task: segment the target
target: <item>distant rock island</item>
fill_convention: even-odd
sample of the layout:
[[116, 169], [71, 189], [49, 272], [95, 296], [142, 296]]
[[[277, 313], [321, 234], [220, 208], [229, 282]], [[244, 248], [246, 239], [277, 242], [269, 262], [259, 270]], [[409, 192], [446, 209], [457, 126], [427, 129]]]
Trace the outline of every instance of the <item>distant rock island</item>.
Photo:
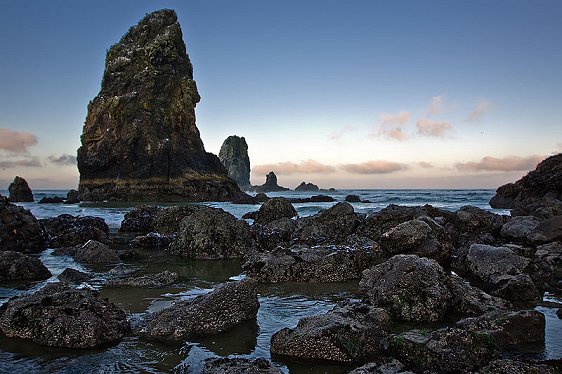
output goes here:
[[303, 181], [300, 185], [295, 188], [295, 191], [312, 192], [317, 192], [321, 189], [318, 186], [312, 183], [307, 183]]
[[247, 190], [251, 187], [250, 182], [250, 161], [248, 153], [248, 146], [244, 137], [241, 137], [233, 135], [228, 137], [222, 144], [219, 154], [219, 158], [221, 162], [226, 169], [230, 178], [234, 180], [242, 190]]
[[277, 177], [273, 171], [272, 171], [268, 173], [266, 177], [266, 181], [263, 185], [259, 186], [255, 186], [254, 189], [257, 193], [264, 192], [262, 193], [268, 192], [287, 191], [291, 189], [284, 187], [278, 185]]
[[239, 198], [242, 193], [234, 181], [228, 177], [227, 172], [216, 155], [206, 152], [195, 122], [195, 107], [200, 99], [193, 76], [193, 68], [186, 51], [176, 13], [172, 10], [161, 10], [149, 14], [127, 32], [118, 43], [112, 46], [107, 53], [104, 74], [99, 94], [90, 102], [81, 140], [82, 145], [78, 150], [78, 166], [80, 174], [79, 192], [81, 200], [162, 201], [227, 201]]
[[9, 202], [33, 202], [34, 200], [32, 191], [28, 185], [27, 181], [23, 177], [16, 176], [13, 181], [9, 186], [8, 191], [9, 189]]

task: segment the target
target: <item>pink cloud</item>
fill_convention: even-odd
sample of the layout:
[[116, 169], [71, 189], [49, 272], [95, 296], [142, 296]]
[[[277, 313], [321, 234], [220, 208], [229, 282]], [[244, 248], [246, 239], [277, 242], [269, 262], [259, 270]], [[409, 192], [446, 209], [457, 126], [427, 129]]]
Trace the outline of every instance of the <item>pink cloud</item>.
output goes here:
[[477, 104], [473, 110], [471, 111], [466, 119], [466, 121], [471, 122], [478, 121], [482, 120], [486, 113], [492, 109], [493, 105], [490, 101], [482, 100], [477, 103]]
[[419, 162], [418, 161], [418, 165], [423, 168], [429, 169], [430, 168], [434, 168], [434, 165], [431, 163], [423, 161]]
[[428, 107], [427, 112], [429, 115], [433, 115], [438, 114], [443, 112], [444, 108], [444, 96], [440, 95], [441, 96], [437, 96], [433, 97]]
[[439, 122], [423, 119], [417, 121], [416, 125], [419, 134], [426, 136], [437, 137], [444, 137], [448, 131], [452, 129], [452, 125], [448, 122]]
[[252, 171], [257, 173], [264, 174], [273, 171], [277, 174], [283, 174], [287, 175], [300, 173], [304, 174], [327, 173], [331, 173], [336, 171], [335, 166], [326, 165], [314, 160], [311, 159], [298, 163], [287, 161], [289, 162], [282, 162], [274, 164], [257, 165], [252, 168]]
[[30, 147], [38, 143], [37, 137], [33, 134], [28, 132], [20, 131], [15, 131], [8, 129], [0, 128], [0, 150], [7, 151], [14, 154], [23, 154], [27, 153], [29, 147]]
[[339, 168], [349, 173], [356, 174], [386, 174], [396, 172], [402, 170], [407, 169], [407, 165], [395, 162], [383, 160], [375, 160], [361, 163], [343, 164]]
[[460, 162], [455, 164], [456, 168], [461, 171], [500, 171], [505, 172], [534, 170], [539, 162], [543, 160], [546, 156], [535, 155], [526, 157], [510, 156], [499, 158], [488, 156], [484, 157], [480, 161], [472, 162]]
[[397, 114], [386, 113], [382, 113], [379, 115], [380, 119], [380, 123], [383, 125], [403, 125], [407, 123], [409, 121], [410, 117], [410, 113], [407, 111], [402, 111]]

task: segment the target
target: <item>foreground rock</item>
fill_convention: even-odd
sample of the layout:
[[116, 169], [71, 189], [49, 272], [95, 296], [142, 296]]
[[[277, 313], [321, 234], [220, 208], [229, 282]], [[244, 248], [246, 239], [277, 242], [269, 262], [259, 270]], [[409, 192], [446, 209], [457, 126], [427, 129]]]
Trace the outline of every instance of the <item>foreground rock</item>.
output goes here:
[[215, 259], [242, 258], [254, 250], [255, 250], [255, 243], [250, 234], [250, 227], [245, 221], [236, 219], [234, 216], [220, 209], [203, 207], [182, 220], [177, 238], [168, 248], [171, 253], [197, 259]]
[[230, 329], [245, 320], [252, 319], [256, 317], [259, 306], [255, 285], [248, 281], [227, 283], [219, 286], [209, 293], [199, 296], [192, 300], [179, 302], [168, 308], [149, 317], [146, 324], [140, 331], [141, 335], [149, 339], [167, 342], [174, 342], [178, 343], [197, 336], [213, 335]]
[[381, 257], [362, 248], [357, 249], [345, 246], [319, 246], [317, 247], [296, 247], [288, 249], [279, 248], [269, 252], [258, 253], [250, 257], [243, 267], [249, 277], [265, 283], [290, 282], [340, 282], [361, 278], [361, 272], [381, 259]]
[[281, 197], [279, 198], [273, 198], [263, 203], [259, 210], [252, 215], [253, 219], [256, 224], [264, 225], [283, 218], [288, 218], [290, 219], [297, 216], [297, 212], [292, 205], [287, 199]]
[[295, 191], [306, 192], [317, 192], [321, 189], [318, 186], [312, 183], [307, 183], [303, 181], [300, 185], [295, 188]]
[[499, 208], [512, 209], [512, 215], [516, 216], [523, 215], [532, 215], [544, 218], [550, 218], [557, 215], [562, 215], [562, 154], [558, 154], [547, 158], [537, 165], [536, 169], [530, 172], [515, 183], [510, 183], [498, 188], [495, 195], [490, 201], [490, 205], [494, 208]]
[[491, 362], [479, 370], [479, 374], [551, 374], [559, 373], [556, 367], [538, 363], [529, 363], [507, 359], [499, 359]]
[[382, 309], [375, 308], [369, 305], [360, 303], [353, 303], [337, 307], [323, 315], [302, 318], [294, 329], [285, 328], [277, 332], [272, 336], [270, 350], [274, 357], [296, 360], [306, 360], [348, 363], [368, 360], [378, 356], [384, 351], [383, 340], [388, 334], [390, 327], [390, 319], [387, 313]]
[[290, 189], [288, 188], [282, 187], [278, 185], [277, 177], [273, 171], [269, 173], [268, 173], [266, 177], [266, 181], [263, 185], [259, 186], [255, 186], [254, 190], [257, 192], [261, 192], [265, 193], [269, 192], [286, 191]]
[[237, 374], [241, 373], [248, 374], [281, 374], [282, 371], [273, 366], [270, 361], [263, 358], [258, 358], [253, 360], [242, 358], [213, 358], [205, 360], [205, 365], [202, 371], [202, 374]]
[[32, 191], [28, 185], [27, 181], [23, 178], [16, 176], [11, 184], [10, 184], [8, 189], [9, 193], [9, 202], [33, 202], [34, 200]]
[[160, 10], [147, 15], [127, 32], [118, 43], [112, 46], [106, 54], [105, 69], [100, 92], [90, 103], [77, 156], [80, 175], [79, 190], [82, 200], [169, 201], [224, 201], [236, 199], [242, 193], [236, 184], [228, 175], [217, 156], [206, 152], [195, 122], [195, 107], [200, 99], [193, 76], [193, 68], [186, 51], [176, 13], [172, 10]]
[[70, 268], [67, 268], [57, 277], [61, 282], [66, 283], [81, 283], [89, 280], [93, 278], [93, 275], [88, 274], [75, 269]]
[[369, 363], [353, 370], [348, 373], [350, 374], [414, 374], [413, 372], [406, 370], [405, 366], [399, 361], [395, 359], [390, 359], [383, 363], [377, 362]]
[[129, 325], [125, 313], [113, 304], [96, 298], [96, 292], [89, 290], [77, 290], [58, 284], [51, 284], [34, 294], [20, 297], [10, 300], [5, 306], [5, 310], [0, 319], [0, 328], [7, 337], [13, 337], [29, 339], [38, 344], [48, 346], [72, 348], [90, 348], [118, 343], [129, 330]]
[[52, 248], [69, 247], [83, 244], [90, 240], [103, 241], [107, 239], [109, 228], [102, 218], [89, 216], [77, 217], [67, 214], [63, 214], [56, 217], [45, 219], [41, 219], [40, 222], [48, 236], [47, 245]]
[[140, 276], [136, 276], [128, 277], [124, 279], [115, 280], [111, 280], [106, 283], [106, 286], [111, 287], [121, 287], [144, 288], [157, 288], [166, 286], [170, 285], [174, 283], [178, 280], [178, 274], [167, 270], [161, 273], [153, 274], [148, 274]]
[[533, 281], [537, 284], [539, 288], [547, 288], [562, 289], [562, 242], [555, 242], [539, 246], [533, 256], [532, 260], [534, 268], [536, 269], [532, 275]]
[[132, 210], [126, 213], [120, 227], [120, 232], [128, 232], [145, 233], [156, 232], [162, 234], [171, 234], [179, 231], [182, 220], [201, 208], [201, 206], [192, 204], [194, 205], [177, 206], [162, 208], [163, 207], [143, 205]]
[[353, 207], [348, 203], [338, 203], [326, 210], [321, 212], [314, 216], [301, 219], [297, 222], [297, 230], [295, 234], [295, 238], [298, 242], [309, 245], [332, 244], [343, 244], [351, 234], [352, 235], [360, 224], [360, 219], [355, 213]]
[[250, 186], [250, 160], [248, 154], [248, 146], [244, 137], [230, 136], [223, 142], [218, 156], [222, 164], [228, 172], [228, 176], [234, 180], [242, 190], [247, 190]]
[[28, 253], [34, 253], [42, 251], [46, 248], [44, 235], [40, 225], [36, 218], [28, 210], [10, 203], [6, 197], [0, 195], [0, 251], [12, 251]]
[[0, 281], [23, 280], [40, 280], [47, 279], [51, 276], [51, 272], [45, 267], [41, 261], [37, 258], [26, 255], [19, 252], [11, 251], [0, 251]]
[[91, 240], [83, 245], [77, 248], [74, 257], [76, 261], [87, 264], [95, 265], [110, 264], [114, 264], [120, 262], [119, 257], [115, 251], [104, 244], [93, 240]]

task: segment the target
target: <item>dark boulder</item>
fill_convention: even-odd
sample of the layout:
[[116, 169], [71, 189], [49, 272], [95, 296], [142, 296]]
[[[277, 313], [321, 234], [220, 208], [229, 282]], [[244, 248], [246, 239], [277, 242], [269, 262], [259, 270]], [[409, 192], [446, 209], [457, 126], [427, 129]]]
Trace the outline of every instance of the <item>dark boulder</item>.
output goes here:
[[73, 348], [91, 348], [118, 343], [129, 330], [129, 324], [125, 313], [115, 305], [105, 300], [96, 299], [97, 293], [86, 289], [78, 290], [70, 288], [61, 284], [51, 284], [33, 294], [12, 299], [5, 305], [5, 310], [0, 319], [0, 328], [6, 337], [13, 337], [29, 339], [38, 344], [47, 346]]
[[381, 355], [384, 350], [383, 341], [390, 331], [390, 319], [387, 313], [382, 309], [373, 307], [363, 303], [351, 303], [333, 308], [330, 312], [322, 315], [307, 317], [300, 320], [294, 329], [285, 328], [272, 335], [270, 349], [272, 356], [283, 359], [348, 363], [365, 361]]
[[234, 216], [220, 209], [207, 207], [203, 207], [183, 220], [180, 226], [180, 230], [176, 239], [169, 247], [169, 251], [174, 254], [192, 258], [203, 259], [215, 259], [242, 258], [255, 249], [255, 243], [251, 235], [249, 226], [245, 221], [236, 219]]
[[10, 203], [7, 198], [0, 195], [0, 251], [12, 251], [28, 253], [34, 253], [42, 251], [46, 248], [44, 235], [40, 225], [36, 218], [28, 210]]
[[122, 232], [133, 232], [142, 233], [157, 232], [161, 234], [167, 234], [178, 233], [182, 220], [201, 208], [199, 205], [189, 205], [175, 206], [163, 208], [161, 207], [145, 205], [140, 206], [126, 213], [119, 229]]
[[525, 243], [527, 241], [527, 237], [537, 228], [541, 221], [535, 217], [531, 216], [517, 216], [512, 218], [507, 222], [503, 226], [500, 233], [502, 238], [515, 242], [521, 242]]
[[89, 216], [77, 217], [67, 214], [63, 214], [56, 217], [39, 220], [45, 231], [48, 237], [47, 244], [50, 248], [68, 247], [83, 244], [90, 240], [103, 241], [107, 239], [109, 228], [102, 218]]
[[88, 274], [75, 269], [70, 268], [66, 268], [61, 274], [59, 274], [57, 278], [62, 282], [65, 283], [81, 283], [89, 280], [93, 278], [93, 275]]
[[288, 282], [341, 282], [353, 279], [360, 279], [362, 271], [381, 260], [381, 256], [377, 256], [369, 251], [364, 249], [344, 246], [316, 246], [311, 248], [305, 247], [296, 247], [289, 249], [278, 248], [272, 251], [253, 254], [244, 265], [244, 269], [249, 277], [265, 283]]
[[525, 176], [516, 182], [505, 185], [498, 188], [495, 196], [490, 200], [490, 205], [495, 208], [501, 208], [512, 209], [512, 215], [532, 215], [544, 218], [549, 218], [558, 215], [562, 215], [562, 154], [557, 154], [546, 159], [539, 163], [534, 171], [531, 171]]
[[236, 184], [228, 175], [217, 156], [205, 151], [195, 120], [195, 106], [200, 100], [193, 74], [193, 68], [186, 51], [181, 29], [175, 11], [166, 9], [148, 14], [107, 51], [103, 78], [100, 92], [89, 104], [77, 157], [80, 178], [79, 191], [82, 200], [161, 201], [228, 201], [236, 198], [242, 193]]
[[112, 264], [120, 262], [119, 257], [115, 251], [104, 244], [93, 240], [90, 240], [83, 245], [77, 248], [74, 256], [75, 260], [81, 263], [96, 265], [103, 264]]
[[19, 252], [11, 251], [0, 251], [0, 281], [23, 280], [39, 280], [48, 279], [51, 275], [50, 271], [48, 270], [38, 258], [32, 257]]
[[16, 176], [11, 184], [10, 184], [8, 189], [9, 193], [9, 202], [33, 202], [34, 200], [32, 191], [28, 185], [27, 181], [23, 178]]
[[202, 374], [238, 374], [242, 373], [247, 374], [282, 374], [282, 371], [277, 368], [269, 361], [263, 358], [250, 359], [242, 358], [213, 358], [205, 360], [205, 365], [202, 371]]
[[263, 185], [259, 186], [255, 186], [254, 189], [257, 192], [265, 192], [263, 193], [269, 192], [286, 191], [290, 189], [288, 188], [282, 187], [278, 185], [277, 177], [273, 171], [269, 172], [266, 177], [266, 181]]
[[170, 285], [174, 283], [178, 280], [178, 274], [167, 270], [160, 273], [154, 274], [147, 274], [140, 276], [133, 276], [122, 279], [109, 280], [105, 285], [109, 287], [120, 287], [143, 288], [158, 288]]
[[414, 374], [413, 372], [406, 370], [405, 366], [399, 361], [395, 359], [389, 359], [385, 362], [381, 362], [377, 361], [366, 364], [349, 372], [348, 374]]
[[499, 359], [491, 362], [478, 371], [479, 374], [555, 374], [561, 371], [554, 366], [538, 363], [531, 363], [508, 359]]
[[538, 244], [549, 243], [555, 241], [562, 241], [562, 215], [556, 216], [539, 223], [528, 235], [527, 240], [534, 244]]
[[129, 242], [130, 247], [134, 249], [140, 249], [161, 250], [167, 250], [171, 244], [176, 238], [178, 234], [162, 234], [155, 232], [151, 232], [145, 235], [136, 236], [134, 239]]
[[242, 321], [255, 318], [259, 308], [256, 286], [248, 280], [242, 282], [233, 282], [220, 285], [208, 294], [199, 296], [191, 300], [177, 302], [172, 306], [148, 317], [145, 325], [141, 327], [140, 334], [148, 339], [173, 343], [179, 343], [194, 337], [211, 335], [226, 331], [237, 325]]
[[361, 222], [359, 218], [355, 213], [353, 207], [348, 203], [338, 203], [326, 210], [321, 212], [314, 216], [302, 218], [297, 221], [297, 229], [295, 233], [295, 240], [301, 243], [310, 245], [327, 244], [339, 244], [344, 242], [352, 234], [353, 234]]
[[250, 186], [250, 160], [248, 154], [248, 146], [244, 137], [230, 136], [223, 142], [218, 156], [222, 164], [228, 172], [228, 176], [234, 180], [242, 190], [247, 190]]
[[57, 196], [53, 196], [55, 197], [44, 197], [40, 199], [38, 203], [41, 204], [61, 204], [65, 202], [65, 200], [63, 197]]
[[286, 199], [281, 197], [279, 198], [273, 198], [263, 203], [259, 210], [255, 213], [254, 218], [255, 223], [262, 225], [267, 224], [279, 219], [284, 218], [292, 218], [298, 215], [292, 204]]
[[72, 189], [67, 193], [67, 197], [64, 203], [67, 204], [76, 204], [80, 203], [79, 191]]
[[334, 202], [336, 201], [333, 197], [325, 195], [314, 195], [314, 196], [302, 198], [289, 198], [288, 201], [293, 204], [298, 203], [317, 203]]
[[456, 246], [467, 246], [479, 240], [482, 235], [488, 235], [495, 239], [500, 237], [501, 230], [505, 224], [510, 220], [510, 216], [503, 216], [472, 206], [464, 206], [457, 211], [451, 220], [456, 234]]
[[555, 288], [562, 289], [562, 242], [555, 242], [553, 243], [545, 244], [538, 247], [532, 258], [532, 262], [534, 266], [534, 271], [531, 275], [533, 279], [541, 289], [544, 286]]
[[162, 207], [146, 205], [142, 205], [138, 207], [126, 213], [125, 213], [123, 221], [121, 223], [119, 231], [124, 232], [131, 232], [146, 233], [154, 231], [154, 221], [157, 213], [163, 209]]
[[357, 203], [361, 202], [361, 198], [357, 195], [348, 195], [345, 197], [345, 201], [351, 203]]
[[321, 189], [316, 185], [311, 183], [307, 183], [303, 181], [300, 185], [295, 188], [295, 191], [306, 192], [317, 192]]
[[296, 223], [292, 219], [286, 218], [282, 218], [266, 224], [265, 225], [255, 224], [251, 226], [251, 233], [258, 246], [263, 250], [271, 250], [275, 249], [279, 246], [286, 247], [290, 245], [294, 231], [296, 227]]

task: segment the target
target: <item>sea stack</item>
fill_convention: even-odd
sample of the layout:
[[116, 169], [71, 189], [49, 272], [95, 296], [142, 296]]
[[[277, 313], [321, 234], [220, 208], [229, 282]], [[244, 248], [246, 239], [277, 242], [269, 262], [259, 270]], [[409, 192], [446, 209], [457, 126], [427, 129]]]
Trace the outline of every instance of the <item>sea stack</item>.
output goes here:
[[23, 178], [16, 176], [13, 181], [9, 186], [8, 191], [9, 189], [9, 202], [33, 202], [34, 200], [32, 191], [28, 185], [27, 181]]
[[248, 154], [248, 146], [244, 137], [235, 136], [235, 135], [233, 136], [229, 136], [222, 144], [219, 154], [219, 158], [221, 162], [226, 169], [230, 178], [234, 180], [242, 190], [248, 190], [250, 187], [250, 160]]
[[127, 32], [118, 43], [112, 46], [107, 53], [100, 93], [90, 102], [81, 140], [82, 145], [78, 150], [78, 166], [80, 173], [79, 191], [81, 200], [158, 201], [226, 201], [240, 198], [241, 192], [236, 184], [228, 175], [217, 156], [206, 152], [195, 122], [195, 107], [200, 99], [193, 76], [193, 69], [186, 51], [176, 13], [172, 10], [161, 10], [149, 14]]
[[277, 177], [273, 171], [270, 171], [266, 176], [266, 183], [260, 186], [256, 186], [255, 189], [256, 192], [270, 192], [285, 191], [289, 190], [289, 188], [283, 187], [278, 185]]

